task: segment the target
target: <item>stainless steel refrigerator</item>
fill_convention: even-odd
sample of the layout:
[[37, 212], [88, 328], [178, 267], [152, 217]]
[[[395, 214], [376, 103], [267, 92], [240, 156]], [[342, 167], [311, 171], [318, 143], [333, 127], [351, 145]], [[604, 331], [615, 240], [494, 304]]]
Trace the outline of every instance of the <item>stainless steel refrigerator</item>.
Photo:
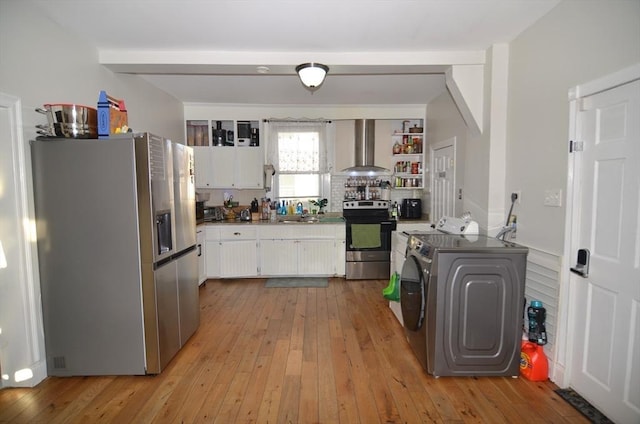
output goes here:
[[199, 326], [198, 274], [196, 244], [193, 152], [191, 148], [148, 133], [123, 135], [104, 140], [92, 140], [39, 138], [31, 142], [38, 254], [48, 374], [57, 376], [78, 375], [131, 375], [160, 373]]

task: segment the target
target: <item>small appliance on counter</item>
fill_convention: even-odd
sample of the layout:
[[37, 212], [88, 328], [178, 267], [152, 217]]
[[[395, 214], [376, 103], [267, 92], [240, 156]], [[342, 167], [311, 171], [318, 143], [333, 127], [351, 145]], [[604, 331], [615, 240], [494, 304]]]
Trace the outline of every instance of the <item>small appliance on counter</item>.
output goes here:
[[223, 207], [206, 207], [204, 210], [204, 222], [223, 221], [224, 219]]
[[401, 206], [401, 217], [404, 219], [420, 219], [422, 216], [422, 204], [421, 199], [417, 198], [412, 198], [408, 199], [403, 199]]
[[205, 211], [204, 203], [206, 202], [202, 201], [196, 201], [195, 204], [196, 222], [199, 223], [204, 222], [205, 214], [204, 209]]
[[251, 213], [249, 208], [245, 208], [240, 211], [240, 221], [244, 221], [247, 222], [251, 221]]

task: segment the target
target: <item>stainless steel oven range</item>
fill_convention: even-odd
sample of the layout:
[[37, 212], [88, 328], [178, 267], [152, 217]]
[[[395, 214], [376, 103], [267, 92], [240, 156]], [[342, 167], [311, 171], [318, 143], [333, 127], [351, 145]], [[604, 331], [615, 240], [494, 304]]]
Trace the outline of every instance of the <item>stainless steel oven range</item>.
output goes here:
[[343, 204], [343, 215], [346, 225], [346, 279], [388, 279], [390, 275], [390, 258], [392, 233], [396, 228], [396, 221], [389, 216], [389, 201], [381, 200], [345, 200]]

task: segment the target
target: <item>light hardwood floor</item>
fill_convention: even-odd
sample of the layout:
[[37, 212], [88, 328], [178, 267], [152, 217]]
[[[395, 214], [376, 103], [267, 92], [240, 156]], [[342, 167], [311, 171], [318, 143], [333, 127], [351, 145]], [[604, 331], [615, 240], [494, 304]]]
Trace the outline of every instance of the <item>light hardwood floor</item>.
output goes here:
[[0, 423], [87, 423], [102, 422], [125, 423], [380, 423], [582, 423], [589, 422], [553, 392], [555, 385], [549, 382], [537, 383], [520, 378], [500, 377], [432, 378], [420, 367], [404, 337], [403, 331], [380, 294], [386, 281], [348, 281], [334, 277], [327, 288], [264, 288], [264, 280], [210, 280], [200, 288], [201, 324], [196, 333], [162, 373], [156, 376], [124, 376], [48, 378], [33, 389], [5, 389], [0, 391]]

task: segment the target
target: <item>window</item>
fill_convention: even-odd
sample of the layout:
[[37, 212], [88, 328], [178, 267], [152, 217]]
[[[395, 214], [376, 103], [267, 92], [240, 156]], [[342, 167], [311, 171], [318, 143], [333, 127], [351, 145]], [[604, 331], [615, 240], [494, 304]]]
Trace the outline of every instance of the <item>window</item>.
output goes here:
[[280, 198], [299, 199], [318, 198], [320, 193], [319, 143], [319, 133], [315, 131], [296, 132], [278, 131], [278, 194]]
[[323, 121], [269, 121], [266, 126], [268, 130], [268, 163], [273, 164], [276, 171], [272, 196], [279, 200], [298, 200], [303, 202], [313, 199], [328, 197], [327, 176], [330, 172], [331, 166], [327, 158], [332, 155], [326, 153], [332, 144], [328, 135], [327, 127], [330, 123]]

